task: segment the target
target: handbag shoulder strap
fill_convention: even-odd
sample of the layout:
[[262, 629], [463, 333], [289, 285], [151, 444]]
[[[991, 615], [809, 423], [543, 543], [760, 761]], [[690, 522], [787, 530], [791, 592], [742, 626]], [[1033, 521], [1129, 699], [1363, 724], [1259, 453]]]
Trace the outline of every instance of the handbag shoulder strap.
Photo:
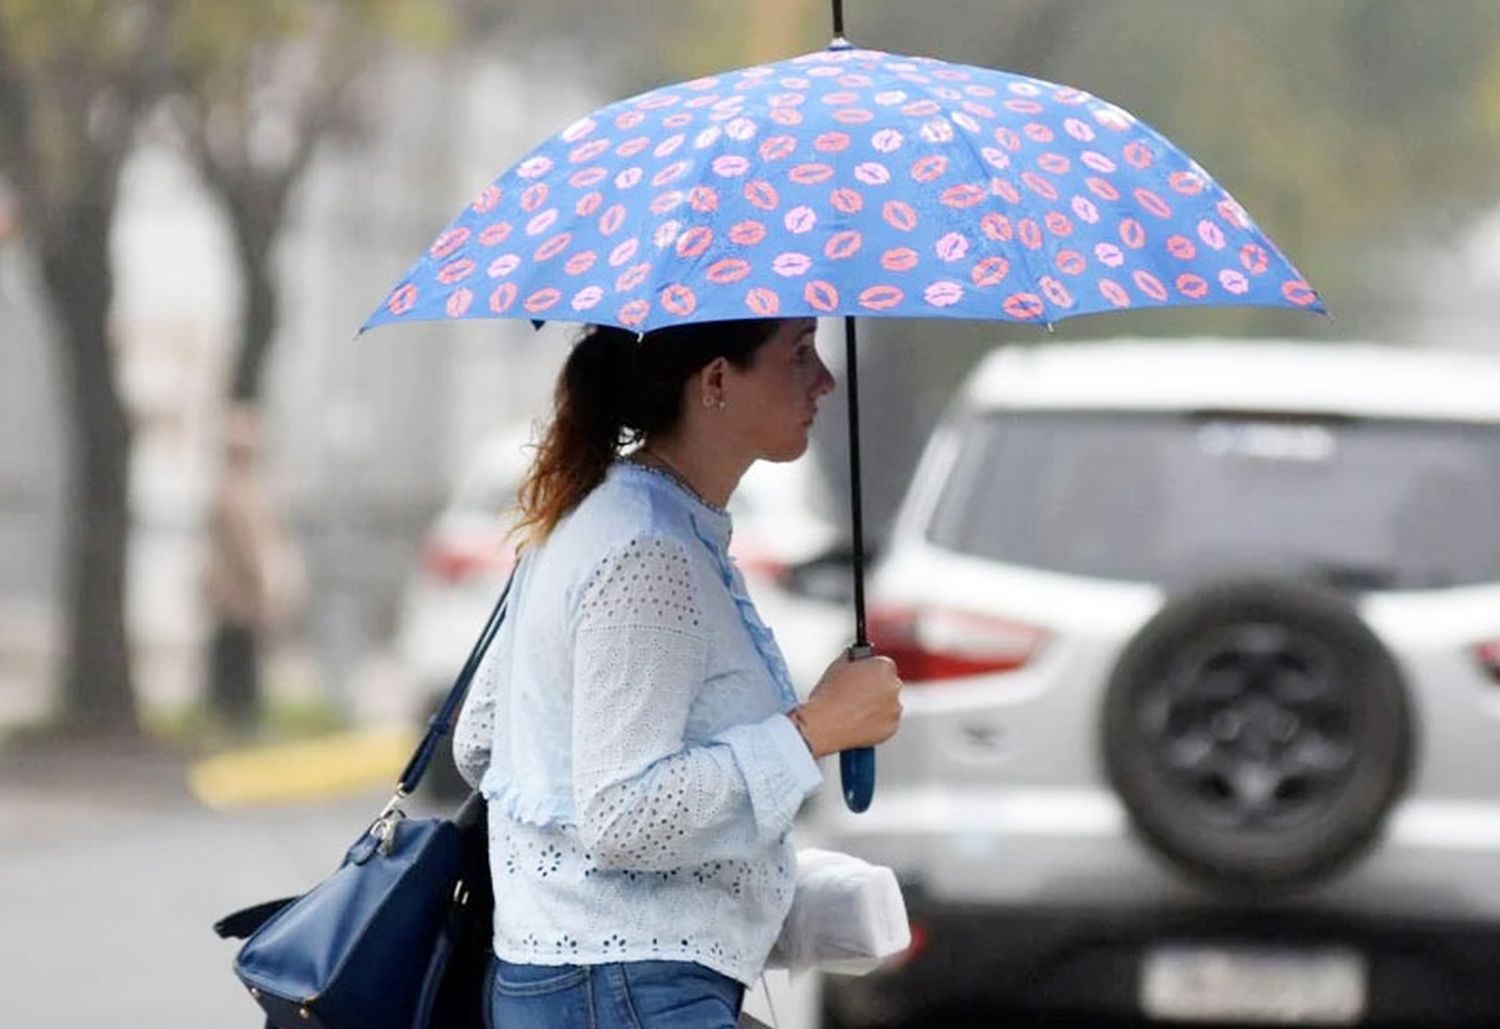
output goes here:
[[498, 632], [507, 612], [509, 596], [520, 564], [519, 558], [486, 623], [441, 708], [428, 721], [427, 730], [397, 782], [397, 796], [410, 795], [420, 783], [441, 739], [448, 735], [474, 676], [489, 646]]

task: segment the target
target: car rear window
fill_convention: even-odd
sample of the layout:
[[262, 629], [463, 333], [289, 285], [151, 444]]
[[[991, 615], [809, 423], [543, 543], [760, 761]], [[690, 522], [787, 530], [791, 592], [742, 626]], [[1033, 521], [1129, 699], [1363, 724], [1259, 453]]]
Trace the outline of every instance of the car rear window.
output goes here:
[[1221, 572], [1309, 571], [1356, 588], [1422, 589], [1500, 581], [1500, 425], [1202, 412], [1192, 414], [1078, 411], [1019, 411], [975, 416], [960, 424], [962, 442], [928, 526], [928, 539], [940, 546], [973, 556], [1067, 573], [1169, 584]]

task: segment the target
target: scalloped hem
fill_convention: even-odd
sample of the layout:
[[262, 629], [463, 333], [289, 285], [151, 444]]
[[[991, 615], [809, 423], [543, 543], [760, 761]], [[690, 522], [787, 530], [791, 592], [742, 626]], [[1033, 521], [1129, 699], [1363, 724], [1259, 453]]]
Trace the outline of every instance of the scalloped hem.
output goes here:
[[496, 782], [487, 774], [481, 782], [480, 790], [486, 799], [491, 813], [528, 826], [539, 828], [556, 828], [572, 825], [576, 822], [572, 798], [530, 794], [514, 783]]

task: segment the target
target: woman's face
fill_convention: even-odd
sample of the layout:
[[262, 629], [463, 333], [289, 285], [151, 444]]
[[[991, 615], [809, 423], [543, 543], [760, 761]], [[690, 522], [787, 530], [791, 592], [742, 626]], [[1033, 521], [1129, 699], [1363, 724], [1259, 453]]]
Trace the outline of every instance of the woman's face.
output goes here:
[[815, 318], [782, 319], [770, 339], [756, 350], [747, 369], [725, 368], [722, 413], [733, 433], [745, 442], [757, 460], [790, 461], [802, 456], [808, 445], [808, 432], [817, 414], [819, 400], [834, 389], [834, 380], [814, 347]]

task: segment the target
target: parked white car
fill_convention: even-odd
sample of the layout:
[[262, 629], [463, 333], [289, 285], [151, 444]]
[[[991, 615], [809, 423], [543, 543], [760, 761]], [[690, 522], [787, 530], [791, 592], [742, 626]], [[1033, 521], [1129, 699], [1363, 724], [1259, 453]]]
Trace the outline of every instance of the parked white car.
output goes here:
[[1391, 1019], [1424, 1025], [1500, 1024], [1500, 576], [1500, 358], [1375, 346], [1198, 340], [1005, 347], [984, 361], [930, 441], [872, 585], [871, 637], [908, 681], [902, 731], [878, 752], [878, 789], [868, 813], [848, 814], [831, 786], [815, 812], [819, 842], [895, 868], [904, 883], [917, 941], [904, 961], [868, 978], [825, 981], [828, 1025], [943, 1024], [937, 1011], [992, 1003], [1012, 1009], [1189, 1022], [1342, 1024]]

